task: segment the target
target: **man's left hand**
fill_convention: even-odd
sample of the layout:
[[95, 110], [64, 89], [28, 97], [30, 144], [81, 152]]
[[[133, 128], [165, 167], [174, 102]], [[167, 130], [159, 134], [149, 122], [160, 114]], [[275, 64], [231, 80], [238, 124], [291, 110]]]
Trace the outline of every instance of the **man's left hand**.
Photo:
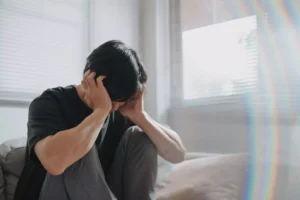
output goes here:
[[137, 124], [139, 123], [139, 119], [144, 116], [145, 112], [144, 109], [144, 105], [143, 94], [141, 94], [141, 96], [136, 100], [132, 102], [130, 102], [122, 106], [119, 110], [122, 115], [129, 118], [133, 123]]

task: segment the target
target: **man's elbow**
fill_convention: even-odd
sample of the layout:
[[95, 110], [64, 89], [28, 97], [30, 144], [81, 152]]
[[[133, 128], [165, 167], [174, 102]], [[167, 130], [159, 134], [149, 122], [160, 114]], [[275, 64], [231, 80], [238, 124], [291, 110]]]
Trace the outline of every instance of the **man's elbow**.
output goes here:
[[63, 167], [59, 167], [51, 166], [53, 167], [49, 167], [48, 170], [46, 169], [49, 174], [53, 176], [58, 176], [64, 173], [65, 169]]
[[45, 158], [45, 162], [41, 161], [41, 163], [46, 171], [51, 175], [54, 176], [58, 176], [64, 173], [65, 169], [63, 166], [60, 165], [62, 164], [56, 161], [54, 161], [54, 159], [49, 158]]
[[64, 171], [65, 170], [63, 166], [62, 165], [61, 159], [59, 159], [59, 157], [52, 154], [52, 153], [48, 147], [46, 142], [44, 141], [40, 141], [42, 142], [38, 142], [35, 146], [35, 152], [41, 164], [48, 173], [54, 176], [56, 176], [61, 175]]

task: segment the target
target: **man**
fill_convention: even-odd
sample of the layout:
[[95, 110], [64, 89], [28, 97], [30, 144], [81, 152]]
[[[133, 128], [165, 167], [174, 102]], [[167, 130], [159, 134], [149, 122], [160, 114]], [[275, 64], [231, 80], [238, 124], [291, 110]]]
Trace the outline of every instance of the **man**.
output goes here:
[[140, 200], [155, 199], [154, 190], [157, 172], [157, 153], [170, 162], [177, 163], [183, 161], [185, 154], [185, 149], [178, 135], [173, 131], [164, 127], [152, 119], [145, 111], [143, 105], [143, 94], [147, 79], [145, 70], [135, 51], [120, 41], [109, 41], [96, 48], [87, 59], [84, 77], [80, 85], [48, 89], [31, 103], [29, 110], [28, 129], [28, 139], [26, 153], [25, 165], [15, 193], [15, 200], [83, 200], [87, 199], [94, 200], [110, 200], [114, 199], [123, 200]]

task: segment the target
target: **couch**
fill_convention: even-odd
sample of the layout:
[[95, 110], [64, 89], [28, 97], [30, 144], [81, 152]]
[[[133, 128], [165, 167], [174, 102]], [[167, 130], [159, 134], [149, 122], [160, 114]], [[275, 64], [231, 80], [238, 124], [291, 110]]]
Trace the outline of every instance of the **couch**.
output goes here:
[[[221, 199], [236, 200], [240, 199], [243, 192], [243, 187], [242, 187], [247, 169], [247, 155], [243, 154], [232, 154], [226, 155], [202, 153], [188, 153], [186, 160], [182, 163], [174, 165], [166, 161], [160, 157], [158, 157], [158, 168], [157, 191], [157, 200], [166, 200], [171, 199], [182, 200], [217, 200]], [[26, 137], [5, 142], [0, 145], [0, 200], [12, 200], [15, 189], [24, 164], [25, 154]]]

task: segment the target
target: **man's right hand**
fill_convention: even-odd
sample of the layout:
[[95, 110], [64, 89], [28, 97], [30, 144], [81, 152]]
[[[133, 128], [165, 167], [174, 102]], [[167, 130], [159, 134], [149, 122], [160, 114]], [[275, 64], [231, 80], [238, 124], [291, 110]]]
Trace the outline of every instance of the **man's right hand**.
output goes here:
[[82, 83], [85, 92], [85, 96], [84, 99], [87, 105], [94, 110], [99, 110], [103, 111], [108, 114], [111, 110], [112, 106], [111, 100], [107, 91], [103, 84], [103, 79], [105, 79], [105, 76], [99, 76], [95, 82], [95, 77], [96, 73], [94, 72], [87, 71], [84, 76], [84, 80], [83, 78]]

